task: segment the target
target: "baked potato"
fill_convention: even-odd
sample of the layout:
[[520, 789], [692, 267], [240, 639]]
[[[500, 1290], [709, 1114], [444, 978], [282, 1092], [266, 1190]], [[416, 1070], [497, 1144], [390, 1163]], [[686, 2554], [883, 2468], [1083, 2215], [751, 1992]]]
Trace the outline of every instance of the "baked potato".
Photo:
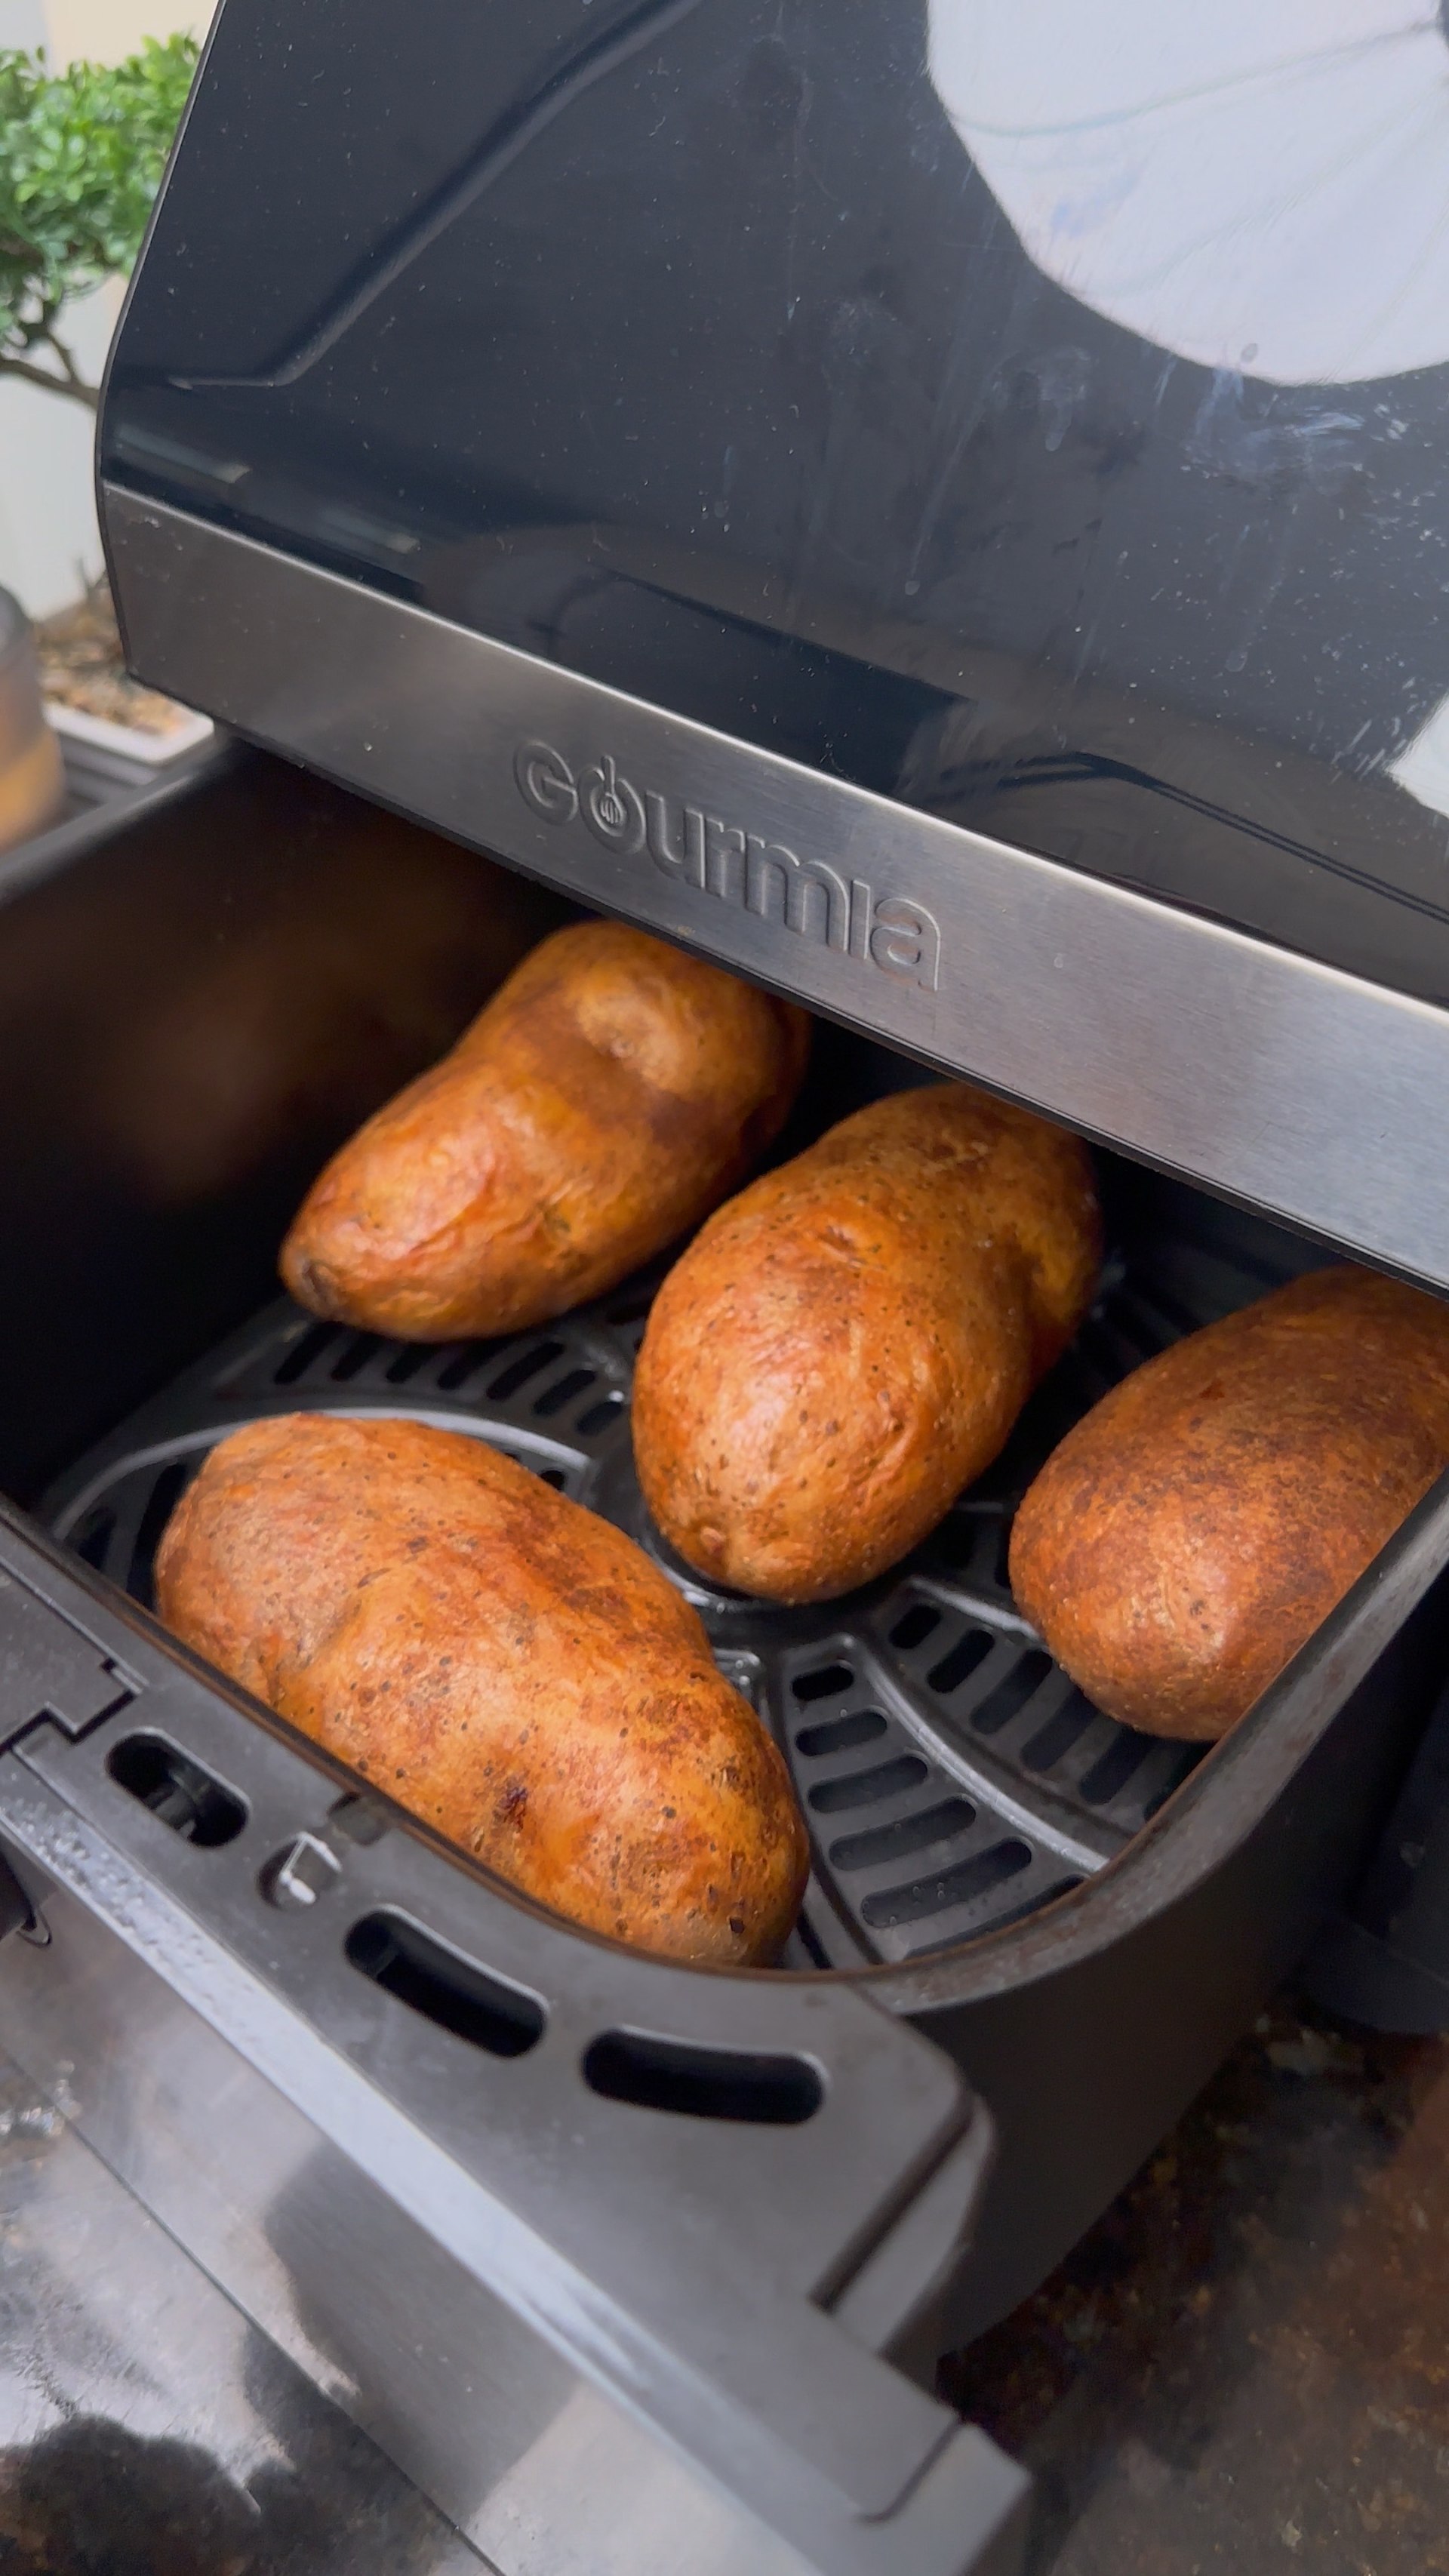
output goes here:
[[305, 1200], [282, 1247], [281, 1275], [297, 1301], [319, 1316], [411, 1340], [487, 1337], [523, 1330], [603, 1293], [699, 1222], [738, 1182], [781, 1129], [806, 1067], [809, 1022], [805, 1013], [632, 927], [590, 921], [546, 938], [511, 975], [447, 1056], [378, 1111], [327, 1165]]
[[1060, 1443], [1023, 1498], [1010, 1539], [1010, 1580], [1019, 1607], [1085, 1694], [1109, 1715], [1152, 1734], [1202, 1741], [1219, 1737], [1246, 1712], [1370, 1563], [1449, 1462], [1449, 1305], [1363, 1268], [1339, 1266], [1308, 1274], [1169, 1348], [1118, 1385]]
[[711, 1218], [665, 1280], [649, 1318], [636, 1373], [632, 1431], [641, 1488], [659, 1529], [690, 1565], [716, 1582], [789, 1603], [825, 1600], [863, 1583], [906, 1554], [1001, 1449], [1032, 1386], [1067, 1344], [1090, 1297], [1100, 1262], [1100, 1222], [1089, 1154], [1077, 1138], [964, 1084], [944, 1084], [893, 1094], [845, 1120], [797, 1158], [758, 1180]]
[[699, 1617], [629, 1538], [477, 1439], [406, 1420], [297, 1414], [256, 1421], [220, 1442], [172, 1514], [155, 1563], [158, 1614], [178, 1636], [377, 1788], [534, 1899], [594, 1931], [678, 1958], [740, 1964], [769, 1960], [790, 1929], [803, 1891], [808, 1845], [783, 1761], [765, 1726], [716, 1670]]

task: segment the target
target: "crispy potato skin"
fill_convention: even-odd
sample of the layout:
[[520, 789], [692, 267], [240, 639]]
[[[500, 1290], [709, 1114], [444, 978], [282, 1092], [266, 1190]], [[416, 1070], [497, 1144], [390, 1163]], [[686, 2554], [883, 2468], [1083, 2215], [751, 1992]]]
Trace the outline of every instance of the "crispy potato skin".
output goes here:
[[1308, 1275], [1176, 1345], [1129, 1376], [1065, 1437], [1030, 1488], [1014, 1521], [1009, 1572], [1017, 1603], [1082, 1690], [1107, 1714], [1157, 1735], [1212, 1741], [1247, 1711], [1363, 1571], [1449, 1462], [1449, 1305], [1366, 1270], [1345, 1266]]
[[376, 1113], [324, 1168], [293, 1223], [281, 1253], [282, 1279], [299, 1302], [323, 1317], [410, 1340], [489, 1336], [525, 1329], [606, 1291], [716, 1207], [779, 1131], [799, 1088], [808, 1052], [807, 1014], [629, 927], [594, 921], [555, 932], [522, 962], [447, 1056]]
[[1034, 1381], [1066, 1345], [1090, 1296], [1101, 1257], [1100, 1222], [1088, 1153], [1077, 1138], [961, 1084], [898, 1093], [845, 1120], [795, 1160], [757, 1181], [711, 1219], [666, 1279], [649, 1319], [636, 1376], [632, 1427], [640, 1482], [658, 1526], [689, 1563], [721, 1583], [795, 1604], [833, 1597], [872, 1577], [907, 1552], [999, 1451]]
[[674, 1957], [736, 1965], [769, 1960], [789, 1930], [802, 1897], [808, 1844], [780, 1753], [753, 1711], [716, 1671], [699, 1618], [629, 1538], [477, 1440], [411, 1422], [298, 1414], [254, 1423], [221, 1441], [171, 1517], [157, 1560], [158, 1613], [178, 1636], [376, 1786], [539, 1902], [601, 1933]]

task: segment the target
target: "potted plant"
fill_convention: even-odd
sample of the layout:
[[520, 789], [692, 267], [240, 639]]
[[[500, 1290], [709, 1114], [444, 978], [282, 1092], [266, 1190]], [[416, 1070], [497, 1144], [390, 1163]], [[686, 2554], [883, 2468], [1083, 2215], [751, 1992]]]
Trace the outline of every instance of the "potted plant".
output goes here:
[[[78, 364], [65, 323], [69, 308], [133, 264], [197, 62], [195, 39], [179, 33], [110, 67], [82, 61], [53, 72], [42, 55], [0, 51], [0, 379], [18, 379], [68, 404], [96, 411], [100, 391]], [[211, 730], [208, 721], [141, 687], [127, 675], [104, 581], [59, 615], [40, 622], [36, 637], [47, 712], [57, 732], [149, 765], [188, 750]]]

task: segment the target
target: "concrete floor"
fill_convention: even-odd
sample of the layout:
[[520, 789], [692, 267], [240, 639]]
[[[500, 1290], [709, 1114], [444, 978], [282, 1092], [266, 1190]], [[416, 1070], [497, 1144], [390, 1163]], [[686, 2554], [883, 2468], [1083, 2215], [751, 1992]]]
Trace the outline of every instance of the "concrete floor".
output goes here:
[[1426, 2576], [1449, 2569], [1449, 2042], [1388, 2040], [1333, 2024], [1286, 1999], [1258, 2025], [1143, 2173], [1040, 2293], [945, 2372], [947, 2394], [1032, 2469], [1040, 2487], [1030, 2576], [1265, 2576], [1296, 2567], [1317, 2576]]

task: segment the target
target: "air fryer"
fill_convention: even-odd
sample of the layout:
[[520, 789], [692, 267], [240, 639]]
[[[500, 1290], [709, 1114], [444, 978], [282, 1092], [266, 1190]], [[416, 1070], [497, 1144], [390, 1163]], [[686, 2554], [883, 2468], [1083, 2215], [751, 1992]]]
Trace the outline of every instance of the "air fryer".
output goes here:
[[[1400, 75], [1332, 31], [1307, 54], [1227, 24], [1171, 31], [1119, 0], [1124, 43], [1089, 59], [1057, 5], [538, 0], [524, 12], [422, 0], [404, 30], [373, 0], [224, 0], [111, 361], [98, 445], [107, 553], [132, 665], [293, 767], [244, 748], [10, 879], [0, 1018], [15, 1100], [0, 1356], [19, 1721], [0, 1754], [0, 1830], [33, 1935], [0, 1948], [0, 2037], [53, 2088], [104, 2065], [78, 2116], [137, 2193], [504, 2568], [564, 2570], [595, 2484], [645, 2576], [671, 2515], [624, 2517], [609, 2452], [657, 2499], [686, 2476], [674, 2565], [1007, 2570], [1020, 2546], [1020, 2482], [922, 2394], [934, 2362], [1034, 2287], [1131, 2173], [1293, 1963], [1382, 2023], [1434, 2023], [1448, 1497], [1437, 1489], [1247, 1718], [1208, 1753], [1143, 1738], [1089, 1706], [1016, 1613], [1005, 1578], [1011, 1510], [1053, 1441], [1120, 1376], [1186, 1332], [1341, 1250], [1449, 1284], [1449, 1213], [1432, 1117], [1445, 1074], [1437, 573], [1446, 522], [1433, 297], [1379, 311], [1356, 258], [1299, 292], [1246, 141], [1277, 100], [1359, 138], [1362, 71], [1391, 132]], [[1091, 1315], [1000, 1461], [907, 1562], [853, 1598], [799, 1613], [710, 1591], [651, 1529], [630, 1465], [628, 1392], [654, 1275], [533, 1335], [429, 1349], [317, 1323], [275, 1295], [277, 1239], [329, 1145], [452, 1036], [533, 939], [578, 908], [631, 918], [814, 1007], [822, 1034], [786, 1150], [893, 1084], [960, 1072], [1063, 1118], [1100, 1146], [1110, 1252]], [[147, 1616], [154, 1545], [185, 1482], [228, 1426], [302, 1404], [458, 1421], [625, 1527], [701, 1607], [718, 1659], [776, 1731], [812, 1832], [811, 1888], [782, 1966], [751, 1977], [661, 1968], [564, 1930], [445, 1852], [162, 1639]], [[1366, 193], [1358, 233], [1408, 260], [1404, 188]], [[1188, 300], [1137, 259], [1154, 206], [1193, 275]], [[230, 2175], [221, 2100], [253, 2119], [265, 2191]], [[1192, 146], [1201, 228], [1180, 242], [1162, 174]], [[1328, 186], [1299, 192], [1326, 239], [1344, 210]]]

